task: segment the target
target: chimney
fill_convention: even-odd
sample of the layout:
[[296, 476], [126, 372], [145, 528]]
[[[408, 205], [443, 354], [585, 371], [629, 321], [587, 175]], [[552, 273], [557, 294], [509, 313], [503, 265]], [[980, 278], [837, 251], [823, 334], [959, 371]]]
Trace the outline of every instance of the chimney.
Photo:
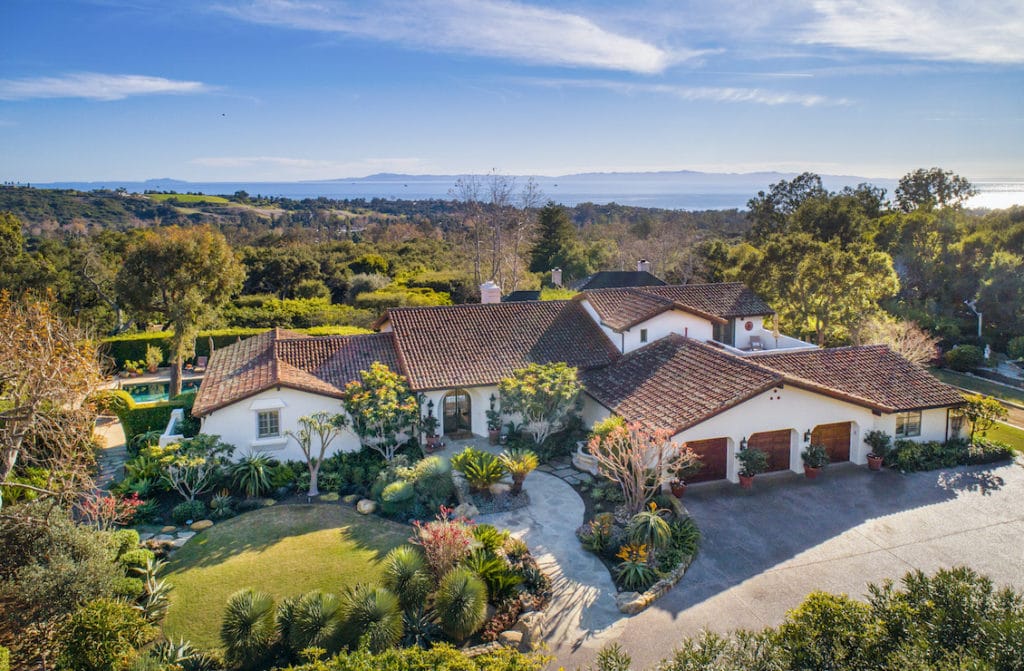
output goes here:
[[645, 259], [640, 259], [637, 263], [637, 272], [651, 272], [651, 265], [649, 261]]
[[554, 286], [563, 287], [562, 272], [561, 268], [553, 268], [551, 271], [551, 282]]
[[481, 304], [486, 304], [501, 303], [501, 288], [492, 280], [480, 285]]

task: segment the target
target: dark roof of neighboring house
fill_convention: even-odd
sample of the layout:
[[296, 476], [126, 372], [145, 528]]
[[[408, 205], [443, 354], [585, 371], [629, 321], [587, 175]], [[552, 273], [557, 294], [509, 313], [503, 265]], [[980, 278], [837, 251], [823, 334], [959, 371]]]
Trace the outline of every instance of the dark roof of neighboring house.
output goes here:
[[891, 412], [957, 405], [963, 402], [963, 397], [957, 390], [943, 383], [923, 369], [883, 345], [871, 345], [788, 352], [779, 350], [754, 354], [747, 359], [753, 363], [779, 372], [794, 384], [831, 395], [884, 412]]
[[282, 386], [324, 395], [338, 397], [347, 383], [359, 378], [359, 371], [369, 369], [373, 362], [379, 361], [398, 371], [398, 359], [391, 333], [345, 336], [310, 336], [281, 329], [273, 329], [215, 351], [210, 359], [204, 379], [198, 391], [192, 413], [198, 417], [273, 387]]
[[572, 288], [579, 291], [596, 289], [653, 286], [661, 286], [667, 283], [646, 271], [600, 271], [584, 278], [573, 284]]
[[520, 291], [515, 291], [502, 298], [502, 302], [512, 302], [535, 301], [540, 300], [541, 292], [540, 290], [518, 290]]
[[579, 303], [568, 301], [541, 301], [430, 307], [395, 308], [388, 311], [387, 320], [394, 332], [396, 346], [402, 369], [414, 390], [423, 390], [494, 384], [517, 369], [531, 363], [564, 362], [571, 366], [586, 369], [607, 365], [618, 356], [616, 349]]
[[783, 376], [692, 339], [673, 334], [623, 356], [612, 365], [584, 373], [583, 380], [587, 393], [604, 406], [630, 421], [639, 421], [651, 427], [677, 433], [730, 408], [782, 382]]

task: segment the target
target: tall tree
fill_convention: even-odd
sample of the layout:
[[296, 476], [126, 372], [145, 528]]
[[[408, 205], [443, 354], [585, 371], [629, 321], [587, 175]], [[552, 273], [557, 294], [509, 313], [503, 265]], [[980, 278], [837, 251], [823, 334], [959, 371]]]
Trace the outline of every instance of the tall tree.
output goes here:
[[0, 484], [11, 485], [10, 479], [20, 459], [25, 465], [46, 468], [49, 481], [41, 493], [73, 496], [88, 486], [91, 452], [82, 449], [90, 434], [95, 413], [83, 400], [96, 388], [102, 377], [95, 345], [80, 332], [55, 314], [53, 306], [44, 301], [25, 299], [16, 302], [6, 292], [0, 292], [0, 385]]
[[823, 186], [820, 176], [806, 171], [789, 181], [783, 180], [771, 185], [768, 192], [759, 191], [757, 196], [748, 201], [749, 212], [748, 217], [752, 224], [750, 238], [756, 242], [760, 242], [771, 235], [782, 231], [785, 227], [788, 217], [794, 213], [800, 205], [810, 199], [827, 196], [828, 192]]
[[537, 239], [532, 251], [529, 269], [532, 272], [545, 272], [559, 266], [565, 271], [578, 243], [578, 235], [564, 207], [550, 200], [539, 212]]
[[937, 167], [927, 169], [919, 169], [905, 175], [900, 179], [895, 193], [897, 205], [906, 213], [918, 209], [942, 209], [948, 207], [956, 208], [978, 192], [968, 180], [950, 171], [945, 171]]
[[184, 359], [194, 355], [196, 334], [201, 326], [212, 318], [242, 286], [244, 272], [223, 235], [206, 226], [186, 229], [169, 227], [149, 232], [127, 255], [117, 278], [117, 289], [122, 301], [145, 320], [162, 322], [172, 328], [171, 355], [173, 362], [170, 393], [172, 397], [181, 393], [181, 370]]

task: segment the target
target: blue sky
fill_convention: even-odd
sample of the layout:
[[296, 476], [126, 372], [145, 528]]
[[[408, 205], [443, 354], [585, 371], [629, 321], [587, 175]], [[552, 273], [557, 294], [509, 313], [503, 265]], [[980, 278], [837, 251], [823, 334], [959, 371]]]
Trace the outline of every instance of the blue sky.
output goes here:
[[1024, 4], [1020, 0], [961, 2], [942, 0], [820, 0], [767, 2], [662, 0], [537, 3], [484, 0], [174, 0], [3, 0], [0, 14], [0, 180], [26, 182], [171, 177], [203, 181], [324, 179], [382, 172], [551, 174], [619, 170], [802, 171], [895, 178], [914, 168], [938, 165], [975, 179], [1024, 176]]

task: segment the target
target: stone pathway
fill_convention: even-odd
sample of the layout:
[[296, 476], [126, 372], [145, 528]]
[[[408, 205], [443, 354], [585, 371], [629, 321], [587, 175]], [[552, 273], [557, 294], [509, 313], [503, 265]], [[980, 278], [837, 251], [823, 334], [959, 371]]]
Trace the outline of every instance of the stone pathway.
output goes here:
[[523, 487], [531, 496], [531, 505], [515, 511], [479, 516], [477, 521], [508, 530], [528, 544], [541, 567], [552, 580], [553, 596], [546, 610], [545, 639], [552, 645], [578, 647], [599, 637], [611, 639], [622, 617], [615, 604], [616, 591], [608, 570], [596, 556], [584, 550], [575, 535], [575, 529], [583, 523], [584, 502], [566, 481], [550, 473], [536, 471], [527, 477]]
[[98, 473], [95, 483], [98, 489], [108, 491], [110, 486], [124, 478], [124, 465], [129, 458], [125, 442], [125, 438], [122, 426], [116, 418], [102, 417], [97, 420], [94, 430], [94, 434], [102, 449], [97, 453]]

